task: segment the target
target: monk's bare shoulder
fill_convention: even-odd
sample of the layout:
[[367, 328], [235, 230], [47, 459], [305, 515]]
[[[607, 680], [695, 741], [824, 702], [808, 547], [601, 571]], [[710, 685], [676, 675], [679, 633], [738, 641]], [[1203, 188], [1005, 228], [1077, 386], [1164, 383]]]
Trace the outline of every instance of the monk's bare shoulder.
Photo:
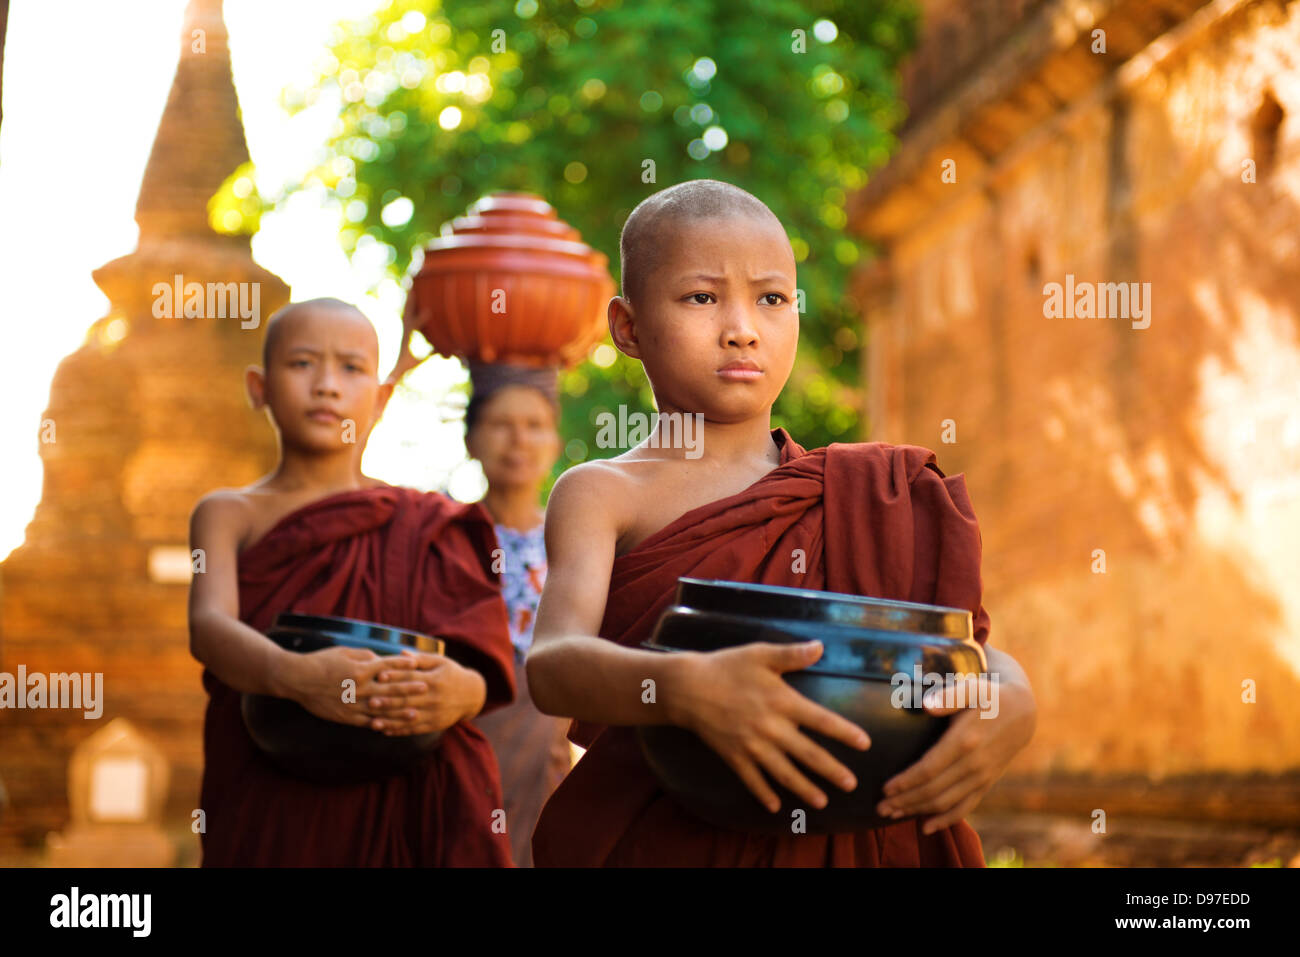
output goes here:
[[242, 488], [220, 489], [210, 492], [201, 499], [195, 509], [194, 516], [200, 527], [224, 541], [234, 541], [237, 551], [241, 551], [262, 537], [284, 517], [320, 497], [318, 493], [310, 491], [285, 492], [260, 481]]
[[196, 504], [191, 515], [191, 527], [192, 537], [208, 538], [218, 531], [224, 540], [234, 542], [237, 548], [243, 544], [256, 523], [258, 510], [249, 489], [218, 489], [205, 494]]
[[549, 542], [552, 536], [589, 535], [609, 536], [615, 540], [631, 522], [637, 491], [635, 479], [616, 463], [608, 460], [595, 460], [577, 465], [565, 471], [556, 481], [547, 503], [547, 536]]
[[548, 515], [557, 505], [564, 509], [595, 509], [603, 513], [623, 495], [633, 490], [633, 481], [625, 471], [609, 460], [593, 460], [569, 468], [557, 479], [547, 503]]
[[235, 519], [242, 517], [251, 517], [255, 509], [248, 489], [227, 489], [212, 490], [200, 498], [193, 511], [193, 515], [220, 516], [224, 518]]

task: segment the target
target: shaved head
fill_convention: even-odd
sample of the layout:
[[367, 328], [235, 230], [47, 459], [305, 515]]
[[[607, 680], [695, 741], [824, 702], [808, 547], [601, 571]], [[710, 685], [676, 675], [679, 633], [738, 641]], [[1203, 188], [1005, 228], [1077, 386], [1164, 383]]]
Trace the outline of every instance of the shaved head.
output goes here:
[[646, 198], [630, 214], [623, 227], [620, 240], [620, 263], [622, 296], [635, 305], [643, 295], [649, 278], [662, 261], [666, 244], [670, 243], [673, 231], [686, 222], [724, 220], [730, 218], [743, 217], [770, 224], [785, 234], [784, 228], [777, 217], [761, 200], [737, 186], [713, 179], [695, 179], [666, 188]]
[[333, 314], [342, 319], [363, 323], [370, 331], [374, 344], [374, 357], [377, 366], [378, 358], [378, 339], [370, 320], [355, 306], [335, 298], [323, 297], [286, 305], [272, 315], [266, 323], [262, 360], [264, 369], [269, 369], [274, 350], [285, 331], [301, 318], [310, 315]]

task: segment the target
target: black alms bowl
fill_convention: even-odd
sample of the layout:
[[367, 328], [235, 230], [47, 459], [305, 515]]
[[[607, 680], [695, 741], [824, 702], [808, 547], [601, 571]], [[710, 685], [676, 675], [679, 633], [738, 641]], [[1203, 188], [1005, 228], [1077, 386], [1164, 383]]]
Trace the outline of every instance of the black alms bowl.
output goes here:
[[[255, 744], [281, 771], [320, 784], [351, 784], [398, 774], [414, 766], [437, 747], [442, 732], [393, 738], [368, 728], [351, 726], [318, 718], [291, 700], [271, 696], [243, 694], [240, 704], [245, 727]], [[308, 653], [336, 646], [366, 648], [382, 655], [399, 654], [404, 648], [440, 654], [444, 652], [443, 640], [370, 622], [327, 616], [313, 616], [281, 613], [266, 635], [286, 650]]]
[[782, 801], [782, 810], [775, 814], [766, 810], [718, 755], [691, 732], [675, 726], [638, 726], [644, 758], [667, 792], [686, 809], [715, 826], [749, 832], [790, 834], [800, 808], [807, 833], [837, 833], [887, 825], [904, 819], [882, 819], [876, 811], [885, 782], [917, 761], [941, 736], [951, 718], [930, 716], [919, 708], [920, 690], [910, 693], [917, 676], [982, 673], [987, 669], [983, 648], [973, 640], [970, 611], [959, 609], [784, 587], [681, 578], [675, 604], [663, 613], [645, 647], [661, 651], [710, 651], [756, 642], [793, 643], [815, 640], [823, 642], [825, 654], [813, 667], [784, 676], [798, 692], [866, 729], [872, 746], [863, 753], [809, 730], [804, 731], [856, 775], [858, 787], [847, 793], [805, 768], [800, 769], [828, 795], [828, 805], [819, 811], [770, 779]]

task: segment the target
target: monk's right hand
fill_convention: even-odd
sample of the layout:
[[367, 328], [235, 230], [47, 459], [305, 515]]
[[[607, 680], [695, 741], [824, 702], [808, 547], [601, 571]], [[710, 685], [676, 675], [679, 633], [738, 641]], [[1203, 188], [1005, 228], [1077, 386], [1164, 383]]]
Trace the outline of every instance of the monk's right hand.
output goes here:
[[856, 724], [799, 694], [781, 676], [786, 672], [800, 670], [814, 664], [824, 652], [820, 641], [796, 644], [758, 643], [693, 655], [692, 667], [685, 670], [681, 687], [669, 691], [673, 721], [693, 731], [725, 760], [760, 802], [773, 814], [780, 810], [780, 801], [763, 772], [817, 809], [825, 806], [829, 799], [793, 762], [797, 762], [848, 792], [858, 785], [851, 771], [799, 729], [811, 729], [861, 751], [871, 746], [867, 733]]
[[[423, 682], [402, 683], [399, 679], [402, 670], [412, 671], [418, 667], [419, 659], [400, 655], [382, 656], [365, 649], [334, 647], [292, 657], [285, 680], [292, 700], [317, 717], [349, 725], [375, 727], [378, 719], [403, 717], [407, 709], [402, 706], [402, 698], [426, 690]], [[384, 682], [378, 680], [380, 673], [387, 675]], [[381, 703], [378, 707], [372, 703], [377, 697]]]

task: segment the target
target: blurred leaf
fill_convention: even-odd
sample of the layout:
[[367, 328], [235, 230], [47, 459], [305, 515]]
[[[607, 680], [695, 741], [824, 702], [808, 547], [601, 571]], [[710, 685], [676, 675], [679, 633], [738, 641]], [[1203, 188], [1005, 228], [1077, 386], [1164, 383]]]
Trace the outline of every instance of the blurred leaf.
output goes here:
[[275, 207], [258, 194], [254, 180], [255, 170], [251, 161], [246, 161], [230, 174], [208, 203], [209, 222], [215, 232], [230, 235], [254, 235], [260, 226], [261, 215]]

